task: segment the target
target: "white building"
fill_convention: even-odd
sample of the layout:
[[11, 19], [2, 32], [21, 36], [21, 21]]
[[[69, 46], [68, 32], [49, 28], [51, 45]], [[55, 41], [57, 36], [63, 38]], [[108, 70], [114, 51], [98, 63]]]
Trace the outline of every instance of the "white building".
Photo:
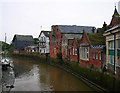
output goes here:
[[38, 38], [39, 40], [39, 53], [42, 53], [40, 54], [44, 53], [48, 53], [49, 54], [50, 53], [49, 48], [50, 50], [49, 46], [50, 48], [49, 43], [50, 43], [49, 36], [51, 31], [41, 31], [41, 32]]
[[120, 0], [118, 3], [118, 11], [120, 15]]

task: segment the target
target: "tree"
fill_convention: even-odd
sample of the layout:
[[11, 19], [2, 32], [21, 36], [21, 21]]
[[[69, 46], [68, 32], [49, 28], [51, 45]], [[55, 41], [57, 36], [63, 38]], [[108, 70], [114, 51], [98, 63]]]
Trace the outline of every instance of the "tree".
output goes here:
[[58, 52], [57, 55], [57, 57], [59, 61], [59, 63], [63, 63], [62, 57], [62, 53], [60, 52]]
[[10, 53], [8, 54], [12, 54], [13, 52], [13, 48], [14, 50], [13, 46], [13, 42], [11, 42], [8, 52]]
[[2, 51], [8, 50], [10, 47], [10, 45], [8, 43], [2, 42]]
[[34, 44], [38, 44], [39, 40], [38, 38], [34, 38]]

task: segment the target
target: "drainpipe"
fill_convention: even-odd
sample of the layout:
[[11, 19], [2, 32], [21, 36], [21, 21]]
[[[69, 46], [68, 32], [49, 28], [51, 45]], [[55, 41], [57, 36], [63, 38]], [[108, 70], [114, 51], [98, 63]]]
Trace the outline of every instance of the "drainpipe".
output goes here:
[[116, 64], [115, 59], [116, 49], [115, 51], [116, 47], [116, 36], [114, 32], [113, 36], [114, 34], [114, 74], [116, 74]]

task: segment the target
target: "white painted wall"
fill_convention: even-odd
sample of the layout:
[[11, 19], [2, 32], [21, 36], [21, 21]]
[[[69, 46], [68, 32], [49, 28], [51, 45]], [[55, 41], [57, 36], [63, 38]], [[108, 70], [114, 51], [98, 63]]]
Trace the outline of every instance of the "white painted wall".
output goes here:
[[[43, 32], [42, 32], [39, 38], [38, 37], [39, 41], [40, 42], [43, 36], [44, 38], [45, 36], [46, 44], [45, 42], [46, 47], [45, 48], [41, 48], [40, 44], [39, 42], [39, 53], [50, 53], [49, 48], [49, 41], [50, 43], [49, 37], [46, 37]], [[41, 51], [40, 52], [40, 50], [41, 50]]]
[[118, 3], [118, 11], [120, 15], [120, 0]]

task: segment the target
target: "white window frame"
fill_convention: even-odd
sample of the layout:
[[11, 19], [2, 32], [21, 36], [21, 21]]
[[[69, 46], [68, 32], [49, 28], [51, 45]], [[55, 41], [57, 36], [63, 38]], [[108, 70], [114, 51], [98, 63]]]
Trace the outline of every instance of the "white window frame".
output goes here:
[[96, 58], [98, 61], [98, 53], [96, 53]]
[[74, 46], [73, 49], [73, 55], [75, 55], [74, 50]]
[[100, 52], [99, 55], [99, 60], [102, 60], [102, 56]]
[[114, 56], [113, 55], [109, 55], [109, 64], [115, 65], [114, 64]]
[[80, 47], [80, 59], [82, 60], [89, 61], [89, 47]]
[[77, 55], [77, 48], [75, 48], [75, 55]]

